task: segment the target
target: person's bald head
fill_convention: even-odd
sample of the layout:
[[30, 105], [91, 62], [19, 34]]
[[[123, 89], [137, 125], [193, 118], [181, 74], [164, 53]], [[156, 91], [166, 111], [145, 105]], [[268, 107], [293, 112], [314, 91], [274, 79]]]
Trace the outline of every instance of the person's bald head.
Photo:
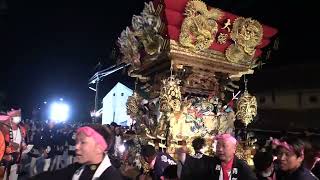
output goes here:
[[237, 142], [235, 138], [229, 134], [221, 134], [223, 135], [218, 135], [215, 139], [217, 140], [216, 151], [217, 155], [222, 162], [228, 162], [234, 157], [236, 150], [236, 146]]

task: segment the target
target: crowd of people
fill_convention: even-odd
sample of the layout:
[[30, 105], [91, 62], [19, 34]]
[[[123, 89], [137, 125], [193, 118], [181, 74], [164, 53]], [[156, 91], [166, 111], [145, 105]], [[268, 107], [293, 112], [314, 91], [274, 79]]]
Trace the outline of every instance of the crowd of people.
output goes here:
[[200, 179], [223, 180], [317, 180], [320, 175], [320, 150], [318, 141], [303, 139], [295, 137], [283, 137], [279, 139], [271, 139], [262, 146], [258, 146], [253, 158], [254, 166], [250, 166], [243, 160], [236, 156], [237, 147], [239, 139], [230, 134], [223, 134], [215, 136], [213, 140], [216, 141], [215, 156], [209, 156], [204, 153], [205, 141], [202, 137], [195, 138], [192, 142], [194, 153], [190, 154], [185, 145], [177, 149], [175, 158], [171, 156], [164, 151], [160, 151], [151, 145], [145, 144], [141, 146], [140, 154], [146, 164], [134, 178], [126, 176], [120, 168], [124, 165], [120, 159], [125, 150], [120, 147], [125, 145], [123, 135], [125, 129], [113, 122], [109, 125], [91, 124], [57, 124], [52, 121], [47, 122], [33, 121], [21, 122], [21, 110], [13, 110], [6, 114], [0, 115], [0, 153], [3, 179], [15, 180], [25, 178], [33, 180], [44, 179], [74, 180], [95, 179], [118, 180], [122, 179], [155, 180], [173, 179], [178, 180], [195, 180]]

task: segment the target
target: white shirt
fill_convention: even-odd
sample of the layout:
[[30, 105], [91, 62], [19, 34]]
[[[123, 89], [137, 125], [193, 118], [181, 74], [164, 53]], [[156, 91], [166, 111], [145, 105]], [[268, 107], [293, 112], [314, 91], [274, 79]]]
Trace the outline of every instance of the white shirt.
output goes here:
[[17, 130], [12, 130], [13, 134], [13, 142], [18, 143], [16, 144], [21, 144], [22, 141], [22, 137], [21, 132], [19, 127]]

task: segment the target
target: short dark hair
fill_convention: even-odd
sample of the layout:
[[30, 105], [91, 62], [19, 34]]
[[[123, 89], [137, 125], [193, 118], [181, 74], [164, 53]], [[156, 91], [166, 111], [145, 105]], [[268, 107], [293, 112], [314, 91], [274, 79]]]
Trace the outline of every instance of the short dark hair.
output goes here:
[[195, 151], [197, 151], [201, 149], [205, 146], [205, 139], [201, 137], [196, 137], [192, 142], [192, 147], [193, 147]]
[[293, 150], [297, 157], [299, 157], [303, 155], [304, 154], [304, 150], [305, 144], [302, 140], [296, 137], [285, 137], [279, 141], [285, 142], [289, 145], [291, 145], [293, 149]]
[[271, 152], [257, 152], [254, 156], [253, 160], [255, 168], [258, 171], [263, 171], [267, 169], [269, 167], [270, 167], [273, 161], [273, 157]]
[[143, 147], [142, 145], [141, 151], [141, 155], [144, 157], [151, 157], [155, 155], [156, 153], [155, 148], [151, 145], [144, 145]]

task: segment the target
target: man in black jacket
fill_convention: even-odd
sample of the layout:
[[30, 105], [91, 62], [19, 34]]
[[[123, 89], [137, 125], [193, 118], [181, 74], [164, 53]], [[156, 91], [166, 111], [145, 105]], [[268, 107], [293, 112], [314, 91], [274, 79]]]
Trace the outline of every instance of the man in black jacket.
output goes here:
[[[181, 180], [205, 179], [208, 178], [208, 177], [210, 173], [210, 169], [213, 158], [204, 154], [203, 153], [203, 149], [205, 146], [205, 139], [200, 137], [196, 137], [192, 142], [192, 145], [194, 149], [195, 153], [195, 154], [191, 156], [192, 155], [185, 154], [185, 159], [180, 159], [181, 163], [182, 163]], [[183, 154], [180, 154], [180, 158], [181, 156]]]
[[[189, 179], [194, 179], [198, 180], [202, 179], [219, 180], [255, 180], [257, 179], [255, 175], [248, 165], [242, 160], [238, 159], [235, 155], [237, 142], [236, 139], [229, 134], [223, 134], [216, 137], [217, 143], [216, 152], [217, 156], [213, 157], [203, 156], [205, 157], [200, 164], [193, 158], [187, 158], [182, 169], [182, 173], [181, 178], [182, 180]], [[197, 156], [201, 155], [199, 152], [195, 154]], [[193, 164], [196, 163], [197, 165]]]
[[43, 173], [31, 178], [31, 179], [35, 180], [42, 179], [48, 180], [52, 179], [57, 180], [88, 180], [92, 179], [97, 180], [97, 179], [110, 180], [122, 180], [120, 173], [112, 166], [109, 158], [107, 154], [108, 148], [112, 141], [112, 135], [101, 125], [95, 124], [97, 125], [90, 125], [81, 127], [77, 130], [76, 141], [76, 155], [77, 163], [72, 164], [65, 168], [56, 171]]
[[217, 142], [216, 151], [217, 156], [213, 158], [212, 165], [212, 173], [210, 178], [208, 179], [215, 180], [230, 180], [228, 179], [235, 180], [255, 180], [257, 179], [255, 175], [246, 162], [237, 158], [235, 155], [237, 142], [235, 138], [229, 134], [221, 134], [223, 135], [218, 135], [216, 138]]

